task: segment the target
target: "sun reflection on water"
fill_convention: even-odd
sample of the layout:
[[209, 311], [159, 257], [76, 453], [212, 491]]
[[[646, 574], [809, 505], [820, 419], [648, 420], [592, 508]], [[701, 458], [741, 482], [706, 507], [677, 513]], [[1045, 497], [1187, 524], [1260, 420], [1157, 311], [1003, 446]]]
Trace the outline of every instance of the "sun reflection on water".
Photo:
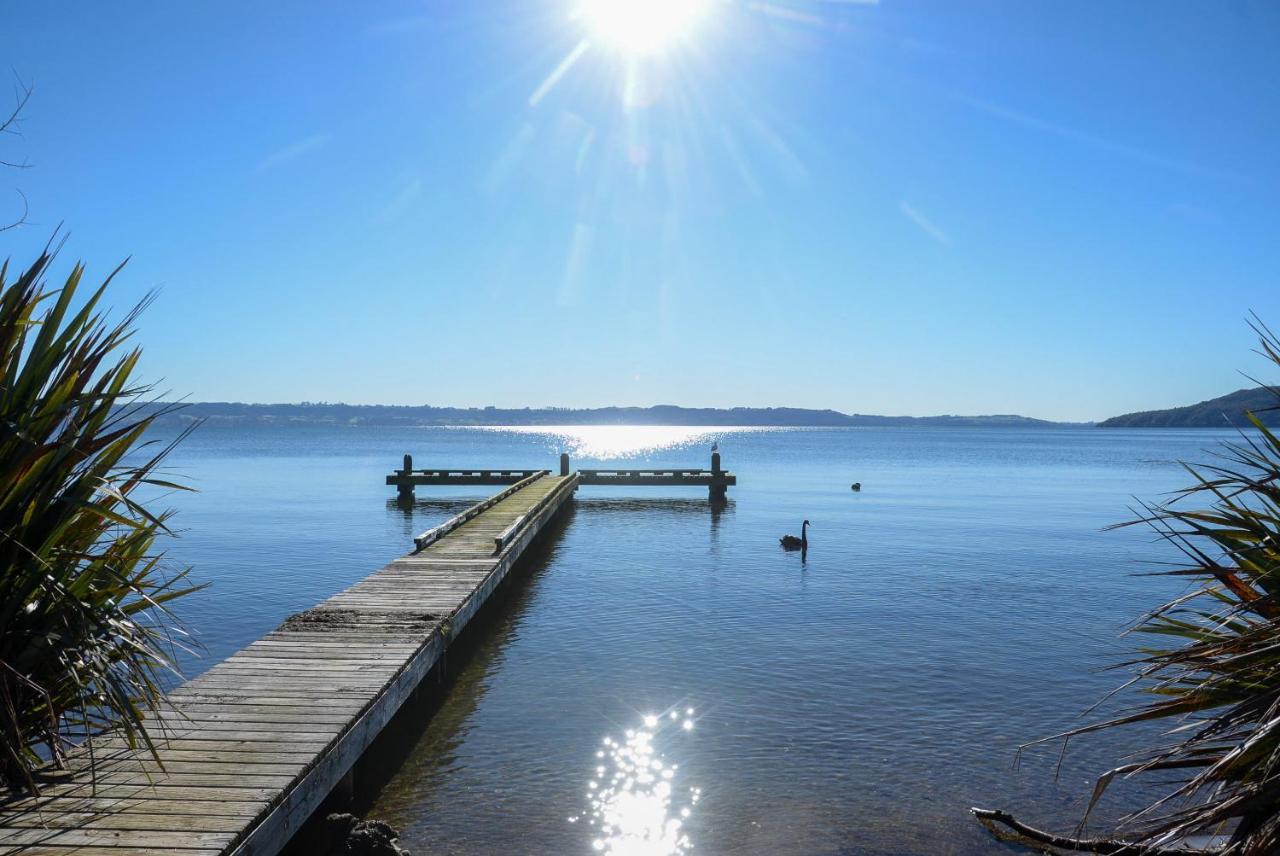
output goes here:
[[702, 793], [699, 788], [689, 787], [678, 798], [676, 781], [679, 765], [667, 762], [654, 744], [666, 732], [684, 734], [694, 730], [694, 708], [687, 708], [683, 711], [671, 710], [661, 715], [652, 714], [644, 716], [642, 727], [626, 730], [622, 738], [605, 737], [596, 755], [597, 763], [586, 794], [589, 810], [588, 814], [567, 818], [572, 824], [585, 817], [592, 830], [592, 849], [610, 856], [676, 856], [687, 853], [692, 845], [684, 827]]
[[732, 427], [633, 425], [584, 425], [580, 426], [486, 426], [483, 430], [524, 434], [548, 435], [555, 450], [567, 452], [573, 457], [605, 460], [704, 445], [709, 456], [711, 444], [731, 434], [779, 430], [771, 427]]

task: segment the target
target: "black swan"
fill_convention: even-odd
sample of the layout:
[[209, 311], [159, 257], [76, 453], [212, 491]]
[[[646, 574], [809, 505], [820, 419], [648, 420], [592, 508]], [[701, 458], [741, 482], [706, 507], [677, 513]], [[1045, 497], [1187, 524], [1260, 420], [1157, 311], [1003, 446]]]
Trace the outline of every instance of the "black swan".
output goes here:
[[808, 520], [803, 520], [801, 537], [797, 537], [793, 535], [785, 535], [780, 539], [780, 543], [783, 548], [789, 550], [802, 549], [807, 551], [807, 528], [810, 524]]

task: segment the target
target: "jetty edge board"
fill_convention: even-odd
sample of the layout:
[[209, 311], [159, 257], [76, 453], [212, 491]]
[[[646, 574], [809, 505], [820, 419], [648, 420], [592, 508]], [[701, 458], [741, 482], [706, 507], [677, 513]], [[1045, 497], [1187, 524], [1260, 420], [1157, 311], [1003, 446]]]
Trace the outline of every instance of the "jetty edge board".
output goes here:
[[527, 547], [573, 495], [579, 477], [528, 472], [524, 484], [418, 550], [400, 558], [306, 612], [287, 619], [279, 628], [169, 694], [168, 706], [150, 728], [164, 768], [144, 749], [129, 748], [118, 736], [95, 739], [92, 754], [82, 748], [70, 755], [68, 772], [43, 788], [41, 795], [0, 801], [0, 855], [47, 856], [272, 856], [280, 851], [331, 791], [338, 787], [370, 744], [427, 675], [450, 644], [510, 572]]

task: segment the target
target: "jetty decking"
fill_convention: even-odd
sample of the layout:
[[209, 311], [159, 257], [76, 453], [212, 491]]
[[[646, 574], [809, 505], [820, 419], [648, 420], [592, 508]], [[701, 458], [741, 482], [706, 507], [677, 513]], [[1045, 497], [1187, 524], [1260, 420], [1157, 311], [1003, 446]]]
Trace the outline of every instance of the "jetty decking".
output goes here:
[[[117, 737], [94, 740], [93, 757], [81, 749], [72, 756], [68, 774], [43, 787], [41, 796], [0, 803], [0, 854], [112, 856], [195, 856], [276, 854], [353, 768], [355, 762], [437, 662], [450, 643], [502, 581], [528, 545], [577, 489], [578, 474], [494, 470], [486, 471], [443, 471], [444, 483], [491, 483], [484, 478], [501, 478], [512, 487], [418, 537], [416, 550], [306, 612], [290, 618], [278, 629], [171, 693], [162, 731], [153, 727], [164, 769], [144, 750], [131, 750]], [[429, 483], [431, 471], [413, 475]], [[455, 473], [478, 481], [449, 479]]]

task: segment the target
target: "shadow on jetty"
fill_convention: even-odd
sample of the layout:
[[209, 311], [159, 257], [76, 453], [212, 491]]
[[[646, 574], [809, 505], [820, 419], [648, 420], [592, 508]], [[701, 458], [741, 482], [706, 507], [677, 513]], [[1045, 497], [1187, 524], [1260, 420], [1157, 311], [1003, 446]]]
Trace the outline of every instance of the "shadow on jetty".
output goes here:
[[[575, 514], [575, 504], [571, 502], [544, 529], [476, 615], [452, 641], [442, 657], [357, 762], [350, 777], [330, 794], [283, 850], [283, 856], [299, 856], [328, 853], [333, 846], [325, 820], [330, 813], [347, 812], [363, 817], [387, 783], [398, 773], [462, 677], [467, 684], [457, 697], [468, 702], [450, 718], [466, 718], [484, 695], [489, 667], [513, 633], [529, 604], [541, 576], [546, 572]], [[474, 504], [471, 500], [453, 501], [429, 500], [414, 504], [434, 509], [464, 508]], [[460, 736], [452, 736], [445, 741], [445, 751], [450, 754], [460, 742]], [[394, 825], [401, 819], [393, 817], [377, 817]], [[466, 670], [479, 657], [479, 669]]]

